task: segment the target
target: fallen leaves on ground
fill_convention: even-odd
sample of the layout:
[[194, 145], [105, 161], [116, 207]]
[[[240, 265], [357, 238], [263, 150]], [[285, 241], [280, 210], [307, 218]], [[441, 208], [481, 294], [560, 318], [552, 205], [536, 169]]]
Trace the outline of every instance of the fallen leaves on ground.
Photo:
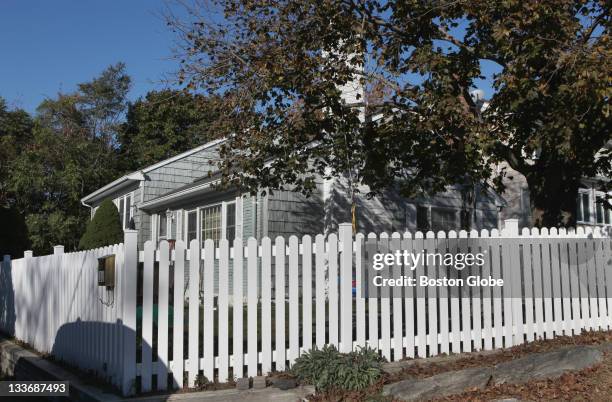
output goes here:
[[551, 339], [534, 341], [530, 343], [519, 345], [493, 353], [480, 355], [479, 354], [469, 355], [463, 358], [446, 362], [428, 362], [427, 359], [417, 360], [414, 365], [405, 368], [398, 373], [388, 376], [385, 382], [388, 383], [400, 381], [409, 378], [423, 378], [449, 371], [454, 371], [474, 367], [494, 366], [500, 363], [512, 360], [529, 354], [547, 352], [567, 346], [588, 345], [612, 342], [612, 331], [601, 332], [589, 331], [572, 337], [568, 336], [561, 336]]

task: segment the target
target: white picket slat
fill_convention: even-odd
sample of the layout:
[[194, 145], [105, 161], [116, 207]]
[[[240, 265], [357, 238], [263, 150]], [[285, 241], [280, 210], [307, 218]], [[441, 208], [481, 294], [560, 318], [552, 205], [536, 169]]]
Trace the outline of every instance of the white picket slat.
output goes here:
[[275, 317], [275, 348], [276, 354], [275, 365], [276, 371], [281, 371], [285, 370], [286, 358], [285, 317], [285, 277], [286, 273], [285, 266], [285, 241], [283, 237], [279, 236], [275, 240]]
[[243, 282], [244, 268], [244, 249], [242, 239], [237, 238], [234, 240], [233, 255], [233, 318], [232, 322], [233, 330], [233, 373], [235, 378], [242, 378], [244, 375], [244, 362], [243, 343], [244, 337], [243, 326], [244, 314], [243, 316], [244, 296], [244, 286]]
[[299, 274], [298, 270], [299, 258], [299, 244], [296, 236], [291, 236], [289, 239], [289, 353], [288, 358], [290, 367], [298, 356], [299, 358], [299, 313]]
[[339, 224], [339, 240], [342, 245], [342, 250], [340, 256], [340, 273], [338, 285], [340, 289], [340, 293], [339, 297], [340, 303], [340, 352], [347, 353], [352, 350], [353, 342], [353, 300], [352, 296], [353, 264], [353, 246], [352, 225], [347, 223]]
[[339, 335], [338, 331], [339, 323], [339, 300], [338, 287], [339, 283], [338, 270], [338, 237], [334, 232], [328, 236], [327, 242], [328, 278], [327, 284], [328, 288], [328, 308], [329, 312], [328, 321], [328, 343], [338, 347], [339, 341]]
[[356, 234], [355, 249], [355, 265], [356, 293], [355, 297], [356, 301], [356, 325], [357, 329], [356, 340], [357, 347], [366, 347], [366, 318], [364, 288], [363, 276], [368, 268], [365, 260], [364, 235], [360, 233]]
[[325, 269], [324, 236], [320, 234], [315, 237], [315, 247], [317, 251], [315, 254], [315, 340], [317, 348], [322, 348], [326, 342], [326, 301], [325, 296], [326, 292], [325, 287]]
[[579, 278], [580, 302], [580, 315], [581, 313], [580, 328], [582, 331], [590, 329], [589, 297], [588, 296], [588, 274], [586, 240], [581, 239], [578, 244], [578, 262]]
[[159, 247], [160, 252], [159, 265], [158, 296], [158, 324], [157, 349], [158, 353], [157, 362], [157, 390], [167, 390], [168, 365], [169, 361], [168, 356], [168, 321], [169, 299], [169, 246], [167, 241], [162, 241]]
[[189, 255], [190, 253], [189, 270], [189, 286], [188, 293], [189, 297], [188, 344], [188, 362], [187, 366], [188, 376], [188, 386], [193, 387], [200, 369], [199, 348], [199, 324], [200, 288], [200, 249], [198, 240], [195, 239], [190, 242]]
[[[493, 305], [493, 330], [494, 348], [503, 348], [503, 317], [502, 309], [503, 305], [502, 300], [502, 287], [496, 287], [492, 289]], [[501, 273], [500, 258], [501, 256], [499, 239], [492, 236], [490, 249], [491, 255], [491, 270], [493, 278], [502, 278]]]
[[142, 316], [142, 333], [141, 372], [141, 387], [143, 392], [148, 392], [152, 390], [152, 356], [153, 334], [153, 298], [154, 272], [154, 257], [155, 249], [152, 241], [147, 241], [144, 246], [145, 256], [143, 268], [143, 293]]
[[180, 240], [175, 243], [174, 283], [173, 300], [173, 366], [172, 370], [173, 382], [174, 387], [179, 389], [183, 387], [184, 375], [183, 377], [184, 367], [184, 342], [184, 302], [185, 280], [185, 246], [184, 241]]
[[310, 235], [305, 235], [302, 239], [303, 252], [302, 257], [302, 339], [302, 347], [306, 352], [312, 348], [312, 332], [313, 328], [312, 321], [313, 314], [312, 309], [313, 302], [312, 291], [313, 280], [312, 275], [312, 243]]
[[248, 368], [247, 372], [250, 377], [257, 376], [258, 354], [257, 336], [258, 316], [257, 306], [258, 296], [258, 270], [257, 240], [250, 237], [247, 243], [248, 247], [247, 262], [247, 276], [249, 284], [247, 294], [247, 320], [248, 324], [247, 337], [247, 349], [248, 357], [247, 364]]
[[[380, 288], [380, 307], [381, 317], [386, 317], [386, 319], [380, 321], [380, 326], [381, 338], [379, 344], [380, 349], [383, 357], [390, 361], [392, 360], [391, 349], [391, 300], [390, 302], [391, 292], [388, 286]], [[389, 241], [387, 233], [381, 233], [378, 245], [379, 249], [379, 252], [385, 254], [389, 252]], [[390, 274], [393, 267], [385, 264], [384, 268], [381, 271], [383, 278], [391, 278]]]
[[261, 242], [262, 246], [261, 267], [261, 350], [262, 357], [261, 361], [262, 367], [262, 375], [272, 372], [272, 311], [271, 307], [272, 297], [272, 248], [270, 238], [264, 237]]
[[[461, 303], [460, 307], [461, 313], [461, 334], [462, 352], [472, 352], [471, 322], [472, 312], [471, 304], [470, 289], [466, 284], [459, 289], [461, 296]], [[465, 255], [468, 251], [467, 240], [467, 235], [466, 231], [462, 230], [459, 233], [459, 252]], [[465, 267], [460, 272], [462, 280], [466, 281], [469, 273]]]
[[[449, 316], [448, 312], [449, 294], [449, 288], [442, 286], [439, 290], [439, 334], [440, 352], [448, 354], [450, 352], [449, 337]], [[447, 253], [447, 243], [444, 232], [438, 232], [438, 239], [436, 243], [436, 250], [442, 254]], [[448, 277], [448, 269], [444, 266], [438, 266], [438, 277]]]
[[229, 243], [227, 239], [221, 239], [219, 242], [219, 270], [218, 275], [219, 279], [218, 292], [218, 358], [219, 364], [218, 377], [220, 381], [224, 381], [229, 378], [229, 347], [228, 343], [229, 333], [229, 272], [230, 268], [229, 259]]
[[543, 292], [545, 323], [545, 334], [547, 339], [551, 339], [553, 337], [554, 323], [552, 301], [552, 276], [551, 269], [550, 246], [549, 242], [545, 240], [538, 240], [541, 247], [542, 265], [542, 276]]
[[[368, 346], [372, 348], [379, 349], [378, 314], [378, 287], [369, 285], [368, 288], [368, 316], [369, 314], [368, 323]], [[374, 254], [378, 252], [378, 246], [375, 234], [369, 234], [366, 244], [367, 262], [368, 265], [372, 263]], [[372, 270], [368, 270], [368, 283], [371, 284], [372, 280], [371, 278], [373, 274]]]
[[[402, 313], [403, 307], [403, 296], [402, 288], [396, 287], [392, 289], [393, 327], [392, 332], [393, 360], [395, 361], [403, 359], [403, 317]], [[393, 233], [390, 243], [390, 252], [394, 253], [401, 250], [401, 239], [399, 233]], [[397, 279], [401, 278], [402, 269], [401, 265], [396, 265], [392, 267], [392, 278]]]

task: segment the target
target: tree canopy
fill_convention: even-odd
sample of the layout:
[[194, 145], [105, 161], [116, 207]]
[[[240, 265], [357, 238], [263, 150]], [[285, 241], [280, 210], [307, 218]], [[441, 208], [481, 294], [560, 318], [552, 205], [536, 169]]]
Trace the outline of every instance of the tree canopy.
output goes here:
[[120, 157], [127, 170], [134, 170], [158, 162], [179, 153], [203, 144], [211, 140], [215, 136], [211, 124], [219, 118], [213, 108], [214, 104], [208, 97], [200, 95], [193, 95], [187, 92], [170, 90], [148, 92], [145, 97], [130, 104], [128, 108], [126, 121], [122, 124], [118, 140], [120, 145]]
[[32, 247], [37, 253], [44, 253], [54, 245], [61, 244], [70, 249], [75, 249], [90, 214], [80, 203], [81, 197], [113, 179], [118, 174], [116, 144], [118, 122], [126, 106], [130, 79], [125, 72], [125, 66], [121, 63], [109, 67], [98, 77], [89, 82], [79, 84], [77, 91], [70, 93], [59, 93], [56, 98], [45, 99], [39, 106], [31, 128], [29, 140], [10, 162], [10, 175], [4, 182], [10, 191], [11, 205], [25, 217]]
[[208, 141], [212, 136], [210, 125], [215, 112], [208, 98], [179, 91], [151, 91], [141, 98], [129, 103], [130, 79], [122, 62], [110, 66], [92, 80], [79, 84], [76, 91], [58, 94], [41, 102], [34, 117], [22, 110], [9, 108], [0, 97], [0, 211], [12, 224], [7, 236], [13, 236], [16, 242], [10, 247], [11, 253], [16, 256], [29, 246], [38, 254], [47, 254], [53, 245], [63, 244], [70, 250], [76, 249], [90, 217], [90, 211], [81, 204], [80, 199], [121, 175], [178, 154]]
[[[291, 1], [213, 0], [193, 2], [186, 19], [168, 16], [168, 23], [181, 41], [179, 83], [194, 91], [220, 95], [218, 108], [224, 121], [217, 130], [229, 139], [223, 150], [225, 182], [240, 182], [250, 188], [281, 188], [289, 183], [305, 193], [313, 191], [315, 174], [338, 176], [348, 174], [358, 183], [368, 185], [374, 195], [393, 182], [399, 183], [405, 196], [421, 192], [434, 193], [453, 183], [477, 183], [495, 186], [500, 192], [510, 167], [525, 176], [530, 189], [534, 224], [550, 226], [574, 224], [577, 189], [583, 177], [610, 176], [610, 152], [603, 149], [610, 140], [610, 2], [570, 0], [519, 1], [384, 1], [362, 0], [318, 1], [309, 0]], [[469, 94], [483, 78], [492, 81], [494, 92], [484, 107]], [[339, 89], [359, 83], [365, 92], [347, 99]]]

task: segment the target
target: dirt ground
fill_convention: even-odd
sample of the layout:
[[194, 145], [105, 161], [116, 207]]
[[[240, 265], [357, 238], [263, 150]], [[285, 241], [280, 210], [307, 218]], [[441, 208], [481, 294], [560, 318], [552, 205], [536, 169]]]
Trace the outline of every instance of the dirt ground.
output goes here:
[[[438, 399], [438, 401], [489, 401], [497, 399], [512, 398], [527, 401], [555, 400], [572, 401], [612, 401], [612, 353], [608, 352], [604, 356], [604, 361], [600, 364], [584, 370], [568, 373], [558, 378], [554, 379], [535, 381], [519, 385], [505, 384], [488, 388], [484, 390], [473, 390], [449, 397]], [[572, 345], [591, 345], [612, 342], [612, 331], [605, 332], [586, 332], [576, 337], [560, 337], [550, 340], [539, 341], [507, 349], [491, 355], [462, 359], [442, 367], [429, 367], [421, 365], [420, 369], [415, 368], [412, 373], [421, 376], [428, 376], [440, 372], [478, 366], [490, 366], [520, 357], [530, 353], [545, 352]]]
[[557, 400], [568, 401], [612, 401], [612, 355], [609, 351], [604, 357], [604, 361], [597, 366], [576, 372], [568, 373], [559, 378], [552, 380], [534, 381], [520, 385], [503, 385], [491, 387], [481, 391], [468, 391], [458, 395], [437, 400], [438, 401], [489, 401], [497, 399], [514, 398], [525, 401]]
[[[484, 390], [469, 390], [463, 393], [435, 400], [436, 401], [488, 401], [507, 398], [514, 398], [524, 401], [548, 401], [552, 400], [573, 401], [612, 401], [612, 351], [604, 354], [604, 361], [600, 364], [584, 370], [568, 373], [556, 379], [535, 381], [519, 385], [511, 385], [507, 384], [489, 387]], [[424, 378], [444, 372], [482, 366], [491, 366], [530, 354], [550, 351], [573, 345], [592, 345], [612, 342], [612, 331], [600, 332], [593, 331], [572, 337], [558, 337], [551, 340], [541, 340], [484, 355], [469, 355], [463, 358], [446, 362], [429, 363], [424, 359], [396, 374], [386, 376], [376, 385], [362, 392], [333, 392], [326, 395], [315, 395], [310, 401], [355, 401], [388, 402], [392, 400], [381, 395], [382, 385], [410, 378]]]

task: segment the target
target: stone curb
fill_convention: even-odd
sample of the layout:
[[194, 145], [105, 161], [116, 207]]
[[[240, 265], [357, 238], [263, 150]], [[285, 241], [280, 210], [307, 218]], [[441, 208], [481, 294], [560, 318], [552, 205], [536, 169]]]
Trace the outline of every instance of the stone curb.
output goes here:
[[396, 399], [407, 401], [447, 396], [460, 393], [467, 389], [483, 389], [488, 386], [506, 383], [524, 383], [534, 379], [555, 378], [567, 372], [578, 370], [593, 366], [603, 360], [603, 354], [607, 351], [612, 351], [612, 345], [608, 344], [593, 346], [585, 346], [567, 347], [548, 352], [530, 354], [516, 359], [500, 363], [494, 366], [476, 367], [442, 373], [421, 379], [412, 378], [383, 386], [383, 395], [392, 396]]

